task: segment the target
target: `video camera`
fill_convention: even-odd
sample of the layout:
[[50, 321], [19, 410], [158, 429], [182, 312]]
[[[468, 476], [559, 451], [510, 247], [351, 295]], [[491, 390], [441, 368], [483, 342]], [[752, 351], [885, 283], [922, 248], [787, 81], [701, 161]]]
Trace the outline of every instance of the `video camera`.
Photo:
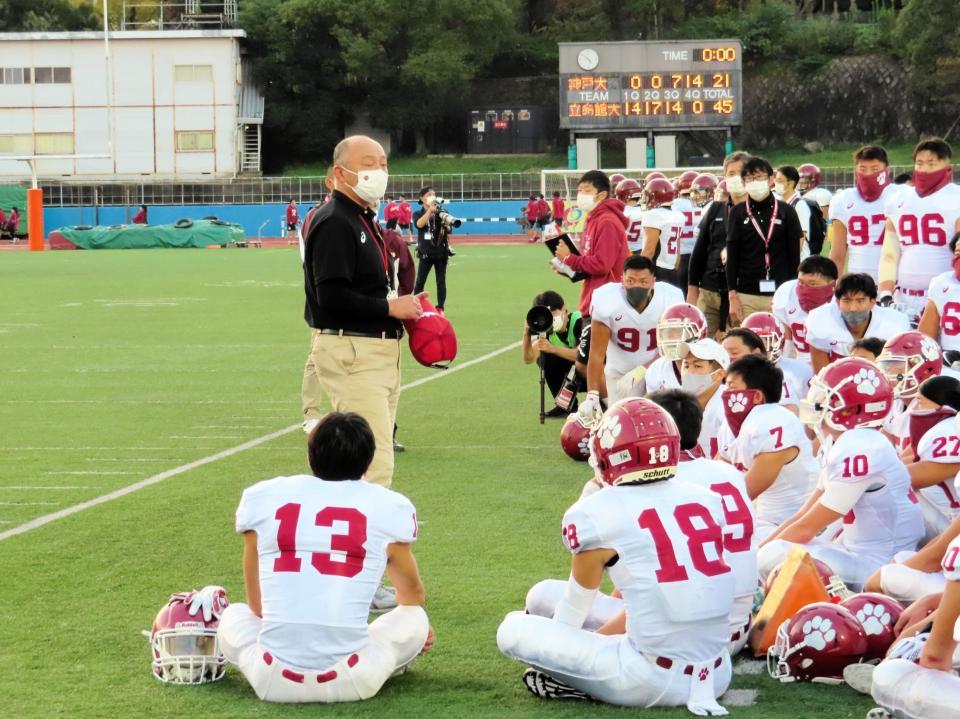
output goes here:
[[551, 310], [545, 305], [536, 305], [529, 310], [526, 316], [526, 323], [532, 335], [545, 335], [552, 331], [553, 321], [553, 315]]

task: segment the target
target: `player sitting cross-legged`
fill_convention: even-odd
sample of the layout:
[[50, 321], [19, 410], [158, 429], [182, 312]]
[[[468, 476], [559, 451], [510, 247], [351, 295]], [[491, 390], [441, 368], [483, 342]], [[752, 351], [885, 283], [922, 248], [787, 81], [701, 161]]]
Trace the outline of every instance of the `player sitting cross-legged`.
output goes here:
[[[402, 495], [361, 479], [374, 455], [374, 437], [367, 421], [353, 413], [330, 413], [321, 420], [308, 439], [308, 457], [314, 476], [302, 475], [270, 479], [246, 488], [236, 513], [236, 530], [244, 535], [243, 562], [247, 604], [233, 603], [222, 612], [218, 632], [220, 646], [228, 661], [237, 665], [261, 700], [277, 702], [344, 702], [371, 698], [394, 672], [405, 667], [434, 642], [424, 608], [424, 590], [410, 546], [418, 534], [414, 506]], [[399, 606], [368, 625], [368, 610], [385, 568], [394, 585]]]
[[[860, 358], [845, 358], [828, 366], [814, 378], [807, 398], [801, 404], [801, 417], [818, 433], [825, 450], [825, 470], [819, 486], [812, 492], [803, 507], [780, 527], [763, 545], [757, 555], [762, 578], [783, 562], [793, 545], [803, 545], [813, 557], [827, 563], [853, 590], [859, 590], [872, 572], [891, 560], [897, 552], [915, 549], [924, 532], [921, 510], [910, 489], [910, 477], [895, 448], [878, 430], [893, 404], [893, 392], [888, 382], [876, 365]], [[839, 539], [835, 542], [827, 528], [842, 518], [844, 523]]]
[[[724, 507], [717, 493], [677, 480], [680, 447], [679, 432], [669, 413], [647, 399], [633, 398], [616, 403], [604, 416], [591, 441], [600, 473], [608, 486], [575, 503], [563, 517], [563, 541], [572, 554], [572, 572], [552, 618], [517, 612], [508, 613], [496, 635], [501, 652], [530, 666], [523, 678], [528, 690], [542, 698], [589, 698], [624, 706], [684, 706], [700, 716], [727, 714], [716, 701], [729, 685], [731, 669], [727, 646], [736, 581], [724, 548]], [[626, 614], [626, 634], [608, 636], [583, 629], [606, 569], [623, 598]]]

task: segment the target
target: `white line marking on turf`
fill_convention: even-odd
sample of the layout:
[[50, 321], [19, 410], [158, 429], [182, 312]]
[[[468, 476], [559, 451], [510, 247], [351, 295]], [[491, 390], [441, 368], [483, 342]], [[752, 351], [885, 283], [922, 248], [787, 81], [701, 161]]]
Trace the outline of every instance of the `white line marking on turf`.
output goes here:
[[[79, 512], [117, 499], [186, 472], [235, 455], [291, 433], [302, 430], [302, 424], [299, 422], [227, 449], [160, 473], [151, 476], [133, 484], [94, 498], [36, 518], [0, 533], [0, 541], [19, 535]], [[481, 356], [407, 384], [400, 388], [401, 392], [453, 374], [518, 348], [521, 343], [517, 341]]]
[[759, 660], [747, 659], [743, 659], [736, 662], [733, 667], [733, 674], [738, 675], [754, 675], [766, 672], [766, 662]]
[[725, 705], [739, 707], [751, 706], [755, 704], [756, 698], [758, 694], [758, 690], [754, 689], [730, 689], [720, 699]]

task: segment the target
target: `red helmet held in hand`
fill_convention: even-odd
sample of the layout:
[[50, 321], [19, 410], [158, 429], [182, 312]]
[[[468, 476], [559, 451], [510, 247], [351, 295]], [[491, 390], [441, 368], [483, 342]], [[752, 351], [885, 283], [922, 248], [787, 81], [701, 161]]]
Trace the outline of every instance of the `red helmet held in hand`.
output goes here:
[[[455, 359], [457, 352], [457, 341], [455, 332], [449, 320], [437, 310], [427, 299], [421, 298], [423, 314], [415, 320], [406, 320], [404, 324], [409, 336], [409, 346], [414, 359], [423, 366], [444, 369]], [[442, 366], [443, 361], [449, 364]]]
[[590, 429], [583, 424], [576, 412], [569, 415], [561, 430], [560, 437], [562, 447], [567, 456], [577, 461], [588, 461], [590, 453], [589, 447]]

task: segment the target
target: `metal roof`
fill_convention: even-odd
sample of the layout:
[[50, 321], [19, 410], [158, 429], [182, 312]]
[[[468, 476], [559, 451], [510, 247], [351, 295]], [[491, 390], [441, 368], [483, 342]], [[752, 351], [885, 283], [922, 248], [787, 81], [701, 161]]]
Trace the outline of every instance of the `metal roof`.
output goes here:
[[[110, 41], [133, 40], [151, 40], [205, 38], [246, 38], [245, 30], [237, 29], [181, 30], [174, 30], [110, 31], [109, 36]], [[102, 41], [104, 37], [103, 31], [77, 31], [75, 32], [34, 32], [0, 33], [0, 41], [60, 41], [93, 40]]]

